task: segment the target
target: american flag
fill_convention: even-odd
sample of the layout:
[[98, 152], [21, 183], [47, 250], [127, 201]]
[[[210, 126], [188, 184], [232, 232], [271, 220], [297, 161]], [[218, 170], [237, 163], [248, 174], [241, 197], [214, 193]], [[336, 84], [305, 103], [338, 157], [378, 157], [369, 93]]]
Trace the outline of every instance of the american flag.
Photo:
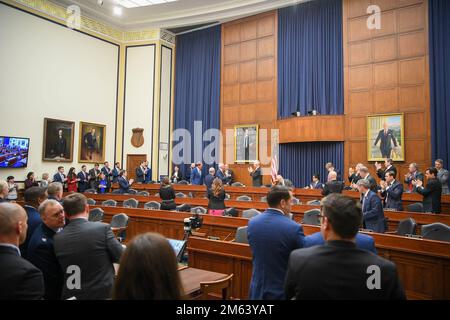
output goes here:
[[278, 162], [277, 157], [275, 154], [272, 158], [271, 163], [271, 173], [272, 183], [274, 183], [277, 177], [278, 173]]

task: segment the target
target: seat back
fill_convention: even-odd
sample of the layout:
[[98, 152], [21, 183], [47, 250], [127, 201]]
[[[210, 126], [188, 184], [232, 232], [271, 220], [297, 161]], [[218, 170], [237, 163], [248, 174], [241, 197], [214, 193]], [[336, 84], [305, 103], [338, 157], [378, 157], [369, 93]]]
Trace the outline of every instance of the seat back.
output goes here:
[[423, 212], [423, 204], [421, 203], [412, 203], [407, 206], [407, 211], [414, 212]]
[[300, 199], [296, 198], [292, 198], [292, 203], [293, 205], [297, 205], [301, 204], [301, 203]]
[[182, 180], [177, 183], [183, 185], [188, 185], [189, 183], [189, 182], [185, 180]]
[[191, 208], [192, 207], [188, 204], [182, 204], [176, 207], [176, 211], [183, 212], [190, 212]]
[[442, 223], [438, 222], [437, 223], [427, 224], [428, 225], [423, 225], [421, 230], [421, 234], [424, 239], [443, 241], [450, 242], [450, 227]]
[[217, 292], [221, 292], [221, 300], [229, 300], [231, 295], [232, 284], [233, 274], [231, 274], [225, 278], [221, 280], [208, 282], [200, 282], [201, 294], [200, 300], [209, 300], [213, 298], [211, 294]]
[[161, 208], [161, 204], [159, 202], [153, 201], [151, 201], [144, 204], [144, 209], [155, 210], [159, 210]]
[[111, 228], [123, 228], [127, 227], [129, 218], [126, 214], [122, 213], [120, 213], [113, 216], [110, 223]]
[[238, 217], [239, 213], [239, 212], [236, 208], [233, 207], [225, 209], [224, 213], [222, 214], [225, 216], [227, 216]]
[[260, 201], [263, 202], [267, 202], [267, 196], [262, 196], [264, 197], [261, 197]]
[[137, 208], [139, 203], [139, 201], [133, 198], [132, 198], [125, 200], [123, 203], [123, 207], [130, 208]]
[[246, 218], [250, 219], [257, 215], [261, 213], [261, 212], [255, 209], [247, 209], [249, 210], [244, 210], [242, 213], [242, 218]]
[[414, 219], [413, 219], [409, 217], [400, 221], [397, 229], [396, 232], [397, 235], [405, 236], [406, 235], [411, 235], [415, 234], [417, 224]]
[[321, 204], [320, 200], [311, 200], [306, 202], [308, 203], [306, 204], [311, 205], [319, 205]]
[[247, 195], [243, 195], [238, 197], [235, 199], [238, 201], [252, 201], [252, 198]]
[[239, 243], [243, 243], [248, 244], [247, 228], [249, 227], [245, 226], [241, 226], [243, 227], [238, 227], [236, 233], [235, 238], [235, 242]]
[[95, 194], [97, 192], [95, 191], [97, 190], [93, 189], [89, 188], [91, 189], [87, 189], [83, 192], [86, 193], [91, 193]]
[[138, 192], [137, 190], [133, 189], [130, 188], [128, 192], [128, 194], [136, 195]]
[[88, 220], [92, 222], [100, 222], [103, 220], [104, 214], [104, 210], [100, 208], [93, 208], [95, 209], [91, 209], [89, 213], [89, 217]]
[[207, 209], [203, 207], [199, 206], [196, 207], [192, 208], [191, 207], [190, 212], [193, 213], [205, 214], [207, 213]]
[[149, 192], [145, 191], [140, 191], [136, 194], [138, 195], [143, 196], [149, 196]]
[[313, 225], [320, 225], [319, 214], [320, 216], [320, 210], [318, 209], [313, 209], [305, 212], [304, 214], [302, 223], [304, 224]]
[[231, 184], [231, 186], [238, 187], [245, 187], [245, 185], [243, 183], [239, 182], [235, 182]]
[[87, 199], [87, 204], [91, 205], [95, 205], [96, 203], [96, 201], [94, 199], [90, 198]]
[[110, 200], [106, 200], [102, 202], [102, 206], [112, 207], [116, 207], [117, 205], [117, 201], [116, 201], [112, 199], [108, 199]]
[[186, 194], [185, 194], [181, 192], [178, 192], [175, 194], [176, 198], [187, 198]]

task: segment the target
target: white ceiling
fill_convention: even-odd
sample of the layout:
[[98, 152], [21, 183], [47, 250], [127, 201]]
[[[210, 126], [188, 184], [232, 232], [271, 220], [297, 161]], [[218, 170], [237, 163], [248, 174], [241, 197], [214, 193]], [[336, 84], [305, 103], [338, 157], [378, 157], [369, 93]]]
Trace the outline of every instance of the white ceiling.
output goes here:
[[116, 6], [116, 0], [103, 0], [103, 6], [98, 6], [98, 0], [49, 0], [65, 7], [74, 4], [80, 7], [82, 15], [88, 16], [104, 22], [123, 30], [135, 30], [149, 28], [171, 28], [215, 22], [224, 22], [291, 5], [310, 0], [180, 0], [173, 2], [135, 8], [126, 8], [122, 7], [122, 16], [117, 16], [113, 14], [113, 7]]

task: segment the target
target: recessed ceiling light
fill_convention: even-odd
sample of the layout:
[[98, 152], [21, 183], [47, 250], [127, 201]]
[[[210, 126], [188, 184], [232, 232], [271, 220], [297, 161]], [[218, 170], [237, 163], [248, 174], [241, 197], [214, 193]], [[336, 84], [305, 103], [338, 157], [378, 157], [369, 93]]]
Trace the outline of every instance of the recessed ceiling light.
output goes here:
[[131, 8], [147, 6], [161, 4], [177, 1], [178, 0], [118, 0], [118, 1], [123, 7], [127, 8]]
[[122, 8], [117, 6], [116, 5], [113, 9], [113, 11], [114, 15], [118, 15], [118, 16], [122, 15]]

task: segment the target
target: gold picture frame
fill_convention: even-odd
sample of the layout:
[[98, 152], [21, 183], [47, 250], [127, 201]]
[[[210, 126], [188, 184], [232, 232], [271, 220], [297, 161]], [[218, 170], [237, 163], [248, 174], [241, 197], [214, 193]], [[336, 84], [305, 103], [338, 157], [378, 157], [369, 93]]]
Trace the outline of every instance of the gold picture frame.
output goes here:
[[382, 161], [387, 158], [391, 158], [395, 161], [405, 161], [404, 130], [404, 113], [394, 113], [392, 114], [387, 114], [367, 115], [367, 149], [368, 161]]
[[259, 159], [259, 125], [255, 124], [251, 124], [247, 125], [236, 125], [234, 128], [234, 159], [235, 163], [250, 163], [254, 161]]
[[75, 122], [49, 118], [44, 118], [44, 129], [43, 136], [42, 159], [43, 161], [66, 162], [73, 162], [74, 131], [75, 127]]
[[78, 161], [81, 163], [103, 163], [105, 160], [106, 131], [106, 125], [92, 123], [86, 122], [80, 122], [79, 135], [79, 148]]

